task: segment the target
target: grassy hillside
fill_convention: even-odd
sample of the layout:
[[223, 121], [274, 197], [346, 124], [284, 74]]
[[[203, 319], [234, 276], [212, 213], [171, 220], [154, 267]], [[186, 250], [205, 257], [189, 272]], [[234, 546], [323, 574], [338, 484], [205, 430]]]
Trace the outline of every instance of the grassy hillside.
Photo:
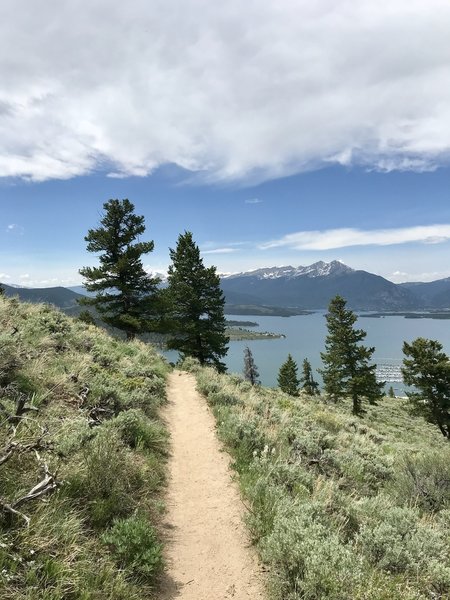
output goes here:
[[2, 297], [0, 301], [0, 599], [5, 600], [92, 600], [96, 599], [127, 600], [150, 598], [161, 566], [161, 548], [158, 538], [158, 524], [161, 512], [160, 491], [163, 482], [167, 435], [158, 417], [158, 409], [165, 399], [165, 376], [168, 368], [152, 348], [139, 342], [125, 343], [112, 339], [101, 329], [80, 323], [45, 305], [22, 304], [16, 300]]
[[282, 600], [417, 600], [450, 598], [450, 447], [437, 429], [421, 420], [410, 416], [403, 400], [387, 399], [378, 406], [369, 407], [364, 419], [352, 418], [349, 405], [335, 406], [310, 397], [295, 398], [269, 389], [252, 387], [235, 376], [221, 376], [209, 369], [196, 369], [199, 391], [205, 394], [216, 416], [218, 432], [232, 454], [247, 508], [247, 522], [254, 542], [271, 575], [273, 597]]
[[22, 288], [9, 286], [3, 283], [1, 283], [4, 293], [8, 297], [17, 297], [22, 301], [36, 303], [50, 303], [60, 308], [75, 308], [75, 310], [78, 308], [77, 301], [83, 298], [83, 295], [82, 295], [63, 287], [41, 288]]

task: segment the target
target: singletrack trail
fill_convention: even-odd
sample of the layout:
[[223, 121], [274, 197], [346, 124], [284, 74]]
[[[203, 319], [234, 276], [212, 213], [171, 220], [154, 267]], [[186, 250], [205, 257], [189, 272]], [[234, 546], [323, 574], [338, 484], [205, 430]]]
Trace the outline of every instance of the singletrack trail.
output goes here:
[[171, 436], [171, 454], [165, 525], [167, 534], [166, 571], [163, 583], [161, 600], [256, 600], [265, 598], [263, 578], [254, 553], [250, 547], [242, 519], [243, 508], [237, 487], [231, 479], [228, 454], [222, 452], [215, 433], [214, 419], [203, 397], [197, 392], [195, 378], [190, 374], [175, 370], [170, 376], [168, 384], [168, 406], [164, 414]]

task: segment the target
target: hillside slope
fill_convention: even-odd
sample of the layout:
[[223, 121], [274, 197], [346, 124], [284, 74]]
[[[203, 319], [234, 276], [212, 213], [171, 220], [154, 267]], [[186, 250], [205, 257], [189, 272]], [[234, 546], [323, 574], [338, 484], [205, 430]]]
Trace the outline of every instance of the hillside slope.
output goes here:
[[253, 298], [252, 304], [262, 304], [286, 307], [295, 307], [303, 309], [326, 309], [332, 297], [338, 294], [347, 299], [349, 307], [355, 310], [401, 310], [417, 308], [418, 304], [416, 297], [409, 289], [403, 288], [379, 276], [360, 270], [355, 270], [337, 261], [329, 263], [318, 262], [308, 267], [289, 267], [265, 269], [224, 277], [220, 282], [228, 303], [234, 303], [234, 299], [244, 293]]
[[425, 283], [415, 282], [398, 284], [399, 286], [413, 294], [417, 299], [420, 306], [424, 308], [437, 309], [447, 308], [450, 307], [450, 278], [447, 278]]
[[234, 464], [248, 508], [247, 521], [254, 542], [271, 575], [273, 596], [278, 600], [401, 600], [449, 599], [450, 593], [450, 448], [438, 429], [409, 414], [404, 401], [387, 398], [377, 406], [370, 406], [364, 419], [352, 418], [349, 405], [330, 405], [319, 399], [305, 396], [295, 398], [276, 391], [252, 386], [235, 376], [218, 375], [209, 369], [193, 368], [197, 373], [198, 388], [207, 398], [216, 417], [218, 433], [234, 458]]
[[90, 599], [133, 600], [151, 597], [155, 581], [161, 568], [161, 549], [157, 531], [160, 519], [160, 489], [164, 479], [167, 435], [159, 419], [159, 408], [165, 401], [165, 379], [168, 367], [152, 348], [139, 342], [124, 343], [112, 338], [99, 328], [82, 324], [45, 305], [22, 304], [15, 299], [0, 297], [0, 594], [1, 600], [86, 600]]
[[21, 301], [37, 303], [47, 303], [55, 305], [56, 307], [65, 309], [77, 306], [77, 301], [84, 297], [84, 296], [64, 287], [34, 288], [25, 288], [9, 286], [3, 283], [0, 285], [4, 288], [6, 297], [18, 297]]

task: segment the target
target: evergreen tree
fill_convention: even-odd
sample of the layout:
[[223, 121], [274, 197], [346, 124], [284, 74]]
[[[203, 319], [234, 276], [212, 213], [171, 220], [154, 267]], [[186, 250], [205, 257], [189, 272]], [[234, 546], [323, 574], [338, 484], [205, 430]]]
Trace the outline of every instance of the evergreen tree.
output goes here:
[[171, 263], [168, 274], [168, 287], [166, 291], [169, 317], [168, 327], [170, 337], [167, 343], [168, 347], [179, 351], [183, 357], [190, 356], [197, 358], [201, 364], [212, 364], [221, 372], [225, 371], [225, 364], [220, 360], [227, 354], [229, 338], [225, 335], [226, 323], [224, 313], [225, 298], [220, 287], [220, 280], [214, 267], [205, 267], [201, 258], [198, 246], [194, 243], [191, 232], [186, 232], [178, 237], [176, 250], [170, 249]]
[[92, 314], [89, 310], [84, 310], [79, 313], [77, 320], [78, 320], [86, 324], [92, 325], [96, 325], [96, 322]]
[[260, 384], [259, 377], [259, 373], [257, 368], [251, 351], [249, 347], [246, 347], [244, 351], [244, 376], [247, 381], [249, 381], [252, 385], [256, 385]]
[[388, 392], [388, 396], [391, 398], [395, 398], [396, 397], [395, 394], [393, 386], [391, 385], [389, 388]]
[[297, 374], [298, 368], [296, 363], [291, 354], [288, 354], [287, 360], [282, 364], [279, 370], [278, 377], [278, 384], [281, 390], [286, 393], [297, 397], [300, 383]]
[[346, 302], [340, 295], [332, 299], [326, 316], [327, 320], [328, 334], [326, 340], [326, 351], [320, 354], [324, 363], [324, 368], [320, 370], [323, 376], [325, 390], [334, 401], [347, 397], [351, 397], [353, 405], [352, 410], [354, 414], [362, 414], [361, 402], [364, 397], [368, 399], [371, 404], [382, 397], [383, 383], [378, 383], [376, 379], [376, 364], [368, 364], [375, 349], [363, 346], [359, 343], [366, 337], [366, 332], [360, 329], [353, 328], [358, 317], [350, 310], [346, 310]]
[[443, 347], [438, 341], [421, 338], [417, 338], [410, 344], [404, 342], [403, 351], [408, 358], [404, 358], [402, 372], [404, 381], [407, 385], [414, 386], [414, 390], [407, 393], [408, 397], [414, 408], [416, 413], [421, 415], [429, 422], [438, 426], [441, 432], [446, 438], [450, 440], [450, 361], [448, 356], [442, 351]]
[[306, 357], [303, 361], [302, 372], [302, 377], [299, 379], [302, 384], [302, 388], [307, 394], [312, 396], [319, 394], [319, 384], [314, 380], [311, 365], [308, 359]]
[[153, 241], [143, 242], [135, 240], [145, 232], [144, 217], [134, 215], [134, 205], [128, 200], [111, 199], [103, 205], [104, 215], [97, 229], [90, 229], [85, 239], [88, 252], [100, 253], [99, 260], [100, 264], [96, 267], [82, 267], [79, 272], [85, 278], [84, 285], [89, 292], [98, 292], [95, 297], [82, 299], [82, 304], [91, 305], [96, 308], [104, 322], [125, 332], [128, 340], [134, 338], [137, 333], [149, 331], [153, 329], [157, 315], [158, 294], [157, 289], [159, 279], [149, 277], [143, 267], [141, 256], [153, 251], [154, 245]]

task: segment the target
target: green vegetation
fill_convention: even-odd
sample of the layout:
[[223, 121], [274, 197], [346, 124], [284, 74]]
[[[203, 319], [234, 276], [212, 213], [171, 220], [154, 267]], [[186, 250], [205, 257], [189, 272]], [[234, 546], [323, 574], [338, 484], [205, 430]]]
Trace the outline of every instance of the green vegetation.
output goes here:
[[311, 364], [307, 358], [304, 358], [302, 365], [302, 375], [300, 379], [300, 383], [302, 384], [302, 388], [305, 393], [312, 396], [320, 394], [318, 382], [315, 381], [313, 376]]
[[198, 388], [208, 399], [217, 420], [218, 433], [232, 456], [248, 511], [246, 519], [253, 540], [271, 576], [271, 596], [277, 600], [424, 600], [450, 598], [450, 448], [442, 436], [436, 436], [433, 426], [410, 414], [408, 401], [387, 398], [377, 405], [367, 405], [364, 421], [349, 414], [351, 398], [336, 405], [302, 393], [296, 398], [262, 387], [256, 387], [236, 376], [221, 375], [213, 370], [196, 366]]
[[287, 317], [299, 315], [306, 315], [313, 314], [314, 311], [300, 309], [271, 306], [248, 304], [225, 304], [225, 314], [232, 315], [249, 315], [272, 316], [278, 316]]
[[408, 392], [408, 396], [417, 414], [422, 415], [429, 422], [438, 426], [443, 436], [450, 440], [450, 359], [443, 351], [443, 347], [438, 341], [418, 338], [410, 344], [404, 342], [403, 351], [406, 356], [402, 370], [404, 380], [407, 385], [414, 386], [413, 391]]
[[99, 259], [100, 265], [96, 267], [83, 267], [79, 273], [85, 278], [84, 285], [88, 292], [96, 292], [96, 296], [83, 298], [79, 303], [95, 307], [104, 322], [108, 325], [125, 332], [128, 339], [133, 339], [136, 334], [153, 330], [159, 313], [157, 284], [159, 279], [149, 277], [143, 267], [141, 256], [153, 251], [154, 241], [146, 242], [134, 241], [145, 232], [144, 217], [134, 215], [134, 205], [126, 199], [121, 201], [116, 199], [107, 201], [103, 206], [105, 213], [98, 228], [90, 230], [84, 240], [88, 242], [87, 251], [95, 253], [101, 253]]
[[361, 317], [372, 318], [380, 318], [392, 316], [402, 316], [407, 319], [434, 319], [443, 320], [450, 319], [450, 310], [445, 310], [443, 311], [434, 311], [412, 312], [378, 312], [358, 315]]
[[220, 280], [215, 267], [205, 267], [198, 247], [195, 243], [190, 232], [179, 235], [176, 249], [170, 249], [171, 263], [168, 274], [168, 287], [165, 291], [168, 313], [166, 317], [166, 327], [170, 337], [167, 342], [167, 346], [180, 352], [182, 358], [189, 356], [196, 358], [202, 364], [211, 364], [221, 371], [225, 371], [225, 365], [221, 360], [227, 353], [228, 338], [225, 333], [226, 323], [224, 315], [224, 297], [220, 287]]
[[357, 415], [362, 413], [362, 398], [367, 398], [371, 404], [381, 398], [382, 394], [383, 383], [378, 383], [375, 376], [376, 364], [369, 365], [369, 361], [375, 349], [365, 347], [359, 343], [366, 337], [366, 332], [360, 329], [353, 328], [358, 317], [350, 310], [346, 310], [346, 301], [341, 296], [337, 296], [331, 300], [326, 318], [327, 322], [328, 334], [326, 338], [326, 350], [321, 355], [324, 366], [320, 371], [323, 376], [325, 391], [335, 402], [349, 396], [352, 400], [352, 413]]
[[4, 600], [91, 600], [103, 598], [113, 600], [135, 600], [151, 597], [162, 562], [157, 530], [162, 509], [161, 498], [167, 448], [167, 433], [158, 418], [159, 408], [165, 400], [165, 379], [168, 367], [152, 348], [138, 341], [124, 342], [110, 337], [102, 330], [73, 319], [46, 305], [23, 304], [14, 299], [0, 297], [0, 597]]
[[251, 351], [249, 347], [246, 347], [244, 351], [244, 378], [252, 385], [260, 385], [259, 377], [259, 373], [256, 365]]
[[298, 367], [296, 363], [291, 354], [288, 354], [287, 360], [280, 367], [277, 380], [279, 388], [285, 393], [293, 396], [297, 396], [299, 390], [300, 382], [298, 378]]
[[254, 340], [279, 339], [286, 337], [282, 334], [278, 334], [264, 331], [251, 331], [242, 327], [229, 327], [227, 326], [225, 331], [227, 336], [231, 341]]

